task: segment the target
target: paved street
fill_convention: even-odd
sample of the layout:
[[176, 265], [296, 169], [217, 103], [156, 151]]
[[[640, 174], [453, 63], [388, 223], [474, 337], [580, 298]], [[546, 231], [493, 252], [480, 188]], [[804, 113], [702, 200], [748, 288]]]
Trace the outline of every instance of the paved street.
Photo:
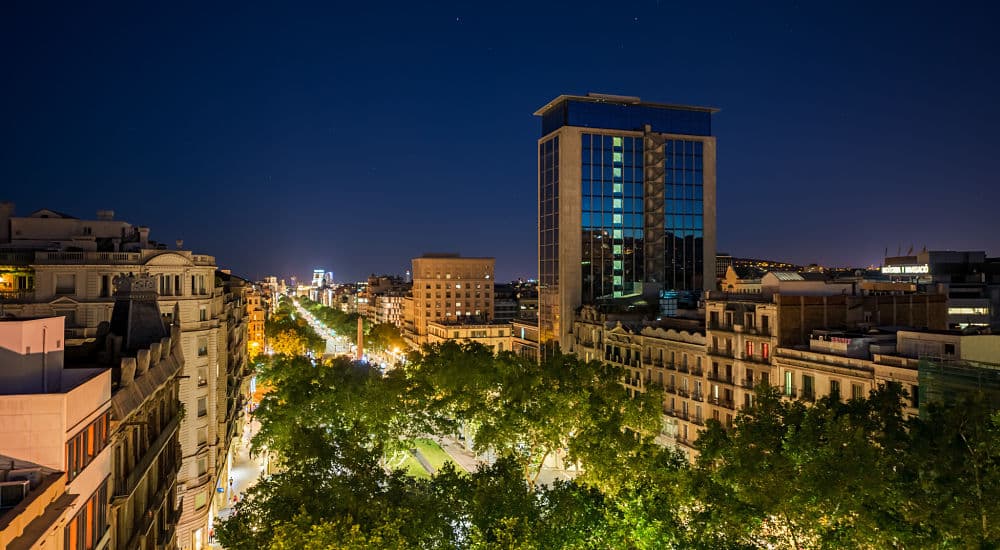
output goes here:
[[[476, 471], [482, 465], [487, 463], [487, 457], [478, 456], [471, 451], [467, 450], [463, 444], [449, 437], [432, 437], [447, 454], [451, 456], [460, 467], [470, 472]], [[543, 469], [537, 481], [538, 484], [550, 485], [557, 480], [570, 480], [578, 474], [572, 468], [564, 470], [564, 465], [560, 462], [550, 458]]]
[[[257, 483], [264, 471], [263, 458], [252, 458], [249, 453], [249, 440], [259, 431], [260, 425], [256, 420], [252, 420], [244, 426], [244, 433], [239, 443], [239, 449], [234, 458], [232, 469], [230, 473], [233, 480], [233, 492], [238, 498], [242, 498], [246, 491]], [[233, 513], [232, 502], [232, 496], [230, 496], [230, 506], [222, 509], [217, 514], [216, 521], [229, 517]], [[224, 548], [217, 543], [212, 543], [211, 548]]]
[[323, 355], [337, 355], [350, 354], [350, 344], [342, 337], [338, 336], [330, 329], [318, 321], [315, 317], [299, 304], [298, 300], [292, 300], [300, 316], [307, 320], [315, 331], [325, 340], [326, 347]]

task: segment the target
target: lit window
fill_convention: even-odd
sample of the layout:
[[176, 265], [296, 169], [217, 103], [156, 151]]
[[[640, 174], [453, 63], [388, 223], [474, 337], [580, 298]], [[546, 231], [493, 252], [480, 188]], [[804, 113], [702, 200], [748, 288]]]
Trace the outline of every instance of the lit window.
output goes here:
[[622, 176], [622, 169], [619, 167], [614, 167], [613, 170], [613, 177], [616, 178], [621, 178]]
[[621, 147], [623, 142], [623, 138], [618, 136], [616, 136], [612, 138], [613, 146], [616, 147]]
[[984, 315], [989, 314], [989, 308], [985, 307], [948, 307], [948, 315]]
[[623, 186], [619, 183], [614, 183], [613, 186], [613, 192], [616, 193], [622, 193]]
[[613, 162], [617, 163], [621, 163], [622, 161], [622, 153], [620, 152], [614, 152], [613, 155]]
[[613, 232], [613, 238], [617, 239], [621, 239], [623, 234], [622, 230], [620, 229], [614, 229]]
[[620, 214], [613, 214], [613, 224], [621, 224], [622, 222], [622, 215]]
[[618, 198], [614, 198], [613, 201], [613, 208], [617, 209], [621, 209], [623, 204], [622, 199]]

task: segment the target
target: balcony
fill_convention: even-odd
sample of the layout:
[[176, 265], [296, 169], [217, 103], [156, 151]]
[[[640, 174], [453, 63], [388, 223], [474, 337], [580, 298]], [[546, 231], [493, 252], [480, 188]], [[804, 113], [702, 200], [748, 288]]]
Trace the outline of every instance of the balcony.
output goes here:
[[687, 364], [680, 364], [682, 365], [678, 365], [677, 370], [679, 372], [684, 373], [688, 373], [690, 372], [689, 368]]
[[[157, 541], [162, 540], [163, 533], [150, 533], [155, 521], [163, 506], [172, 506], [175, 502], [169, 498], [170, 490], [176, 483], [176, 477], [168, 477], [160, 484], [147, 509], [140, 517], [138, 524], [133, 526], [132, 535], [124, 548], [141, 548], [140, 542], [143, 538], [149, 540], [155, 536]], [[169, 526], [171, 532], [176, 522], [176, 518]], [[178, 514], [179, 510], [170, 515]]]
[[725, 348], [711, 347], [707, 349], [709, 355], [729, 358], [735, 358], [735, 354], [731, 348]]
[[708, 325], [708, 329], [713, 331], [736, 332], [734, 325], [720, 322], [711, 323], [711, 321]]
[[735, 410], [735, 404], [733, 400], [729, 398], [723, 397], [710, 397], [709, 402], [714, 405], [723, 407], [729, 409]]
[[694, 424], [700, 426], [704, 426], [705, 422], [704, 418], [697, 416], [693, 418], [692, 417], [691, 422]]
[[[114, 499], [128, 499], [135, 490], [138, 484], [147, 474], [150, 468], [167, 446], [177, 432], [180, 422], [180, 416], [174, 416], [153, 442], [133, 469], [125, 479], [117, 479], [115, 484]], [[167, 461], [171, 456], [167, 455]]]
[[755, 354], [751, 355], [744, 352], [740, 355], [740, 359], [747, 362], [751, 362], [766, 365], [770, 365], [769, 357], [763, 357], [765, 356]]
[[675, 394], [677, 393], [677, 389], [675, 385], [668, 385], [664, 387], [664, 391], [671, 394]]
[[692, 375], [697, 376], [702, 376], [704, 375], [704, 371], [703, 367], [699, 366], [695, 365], [697, 366], [692, 367], [690, 371]]
[[694, 392], [691, 394], [691, 398], [697, 401], [704, 401], [704, 394], [700, 392]]
[[7, 265], [11, 265], [26, 266], [34, 263], [34, 251], [7, 251], [5, 252], [0, 252], [0, 263]]
[[707, 375], [707, 379], [713, 381], [729, 384], [735, 384], [734, 379], [731, 375], [709, 371]]
[[745, 378], [740, 380], [740, 386], [747, 389], [754, 389], [755, 385], [755, 384], [754, 380]]
[[793, 398], [797, 397], [797, 388], [793, 386], [786, 385], [782, 387], [782, 395], [787, 398]]
[[690, 397], [689, 391], [685, 388], [683, 389], [678, 389], [676, 393], [680, 396], [686, 398]]
[[16, 290], [0, 290], [0, 302], [9, 303], [30, 302], [34, 301], [34, 295], [35, 291], [32, 289], [18, 289]]

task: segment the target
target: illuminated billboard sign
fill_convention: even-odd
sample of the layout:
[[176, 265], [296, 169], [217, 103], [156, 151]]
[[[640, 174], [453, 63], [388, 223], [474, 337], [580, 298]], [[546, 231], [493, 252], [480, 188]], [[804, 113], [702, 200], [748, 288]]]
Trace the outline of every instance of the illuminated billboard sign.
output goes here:
[[921, 265], [885, 266], [881, 268], [881, 274], [925, 274], [929, 273], [929, 267], [926, 263]]

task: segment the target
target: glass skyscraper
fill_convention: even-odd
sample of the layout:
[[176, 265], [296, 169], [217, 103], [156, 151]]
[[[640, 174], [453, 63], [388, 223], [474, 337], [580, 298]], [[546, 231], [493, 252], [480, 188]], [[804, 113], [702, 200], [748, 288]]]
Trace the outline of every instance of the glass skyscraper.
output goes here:
[[558, 341], [564, 350], [572, 350], [568, 337], [573, 314], [580, 306], [646, 297], [655, 302], [660, 292], [671, 291], [692, 296], [715, 286], [715, 139], [711, 133], [711, 116], [716, 109], [642, 102], [638, 98], [592, 94], [587, 96], [559, 96], [534, 114], [542, 118], [542, 135], [539, 141], [539, 330], [542, 343]]

